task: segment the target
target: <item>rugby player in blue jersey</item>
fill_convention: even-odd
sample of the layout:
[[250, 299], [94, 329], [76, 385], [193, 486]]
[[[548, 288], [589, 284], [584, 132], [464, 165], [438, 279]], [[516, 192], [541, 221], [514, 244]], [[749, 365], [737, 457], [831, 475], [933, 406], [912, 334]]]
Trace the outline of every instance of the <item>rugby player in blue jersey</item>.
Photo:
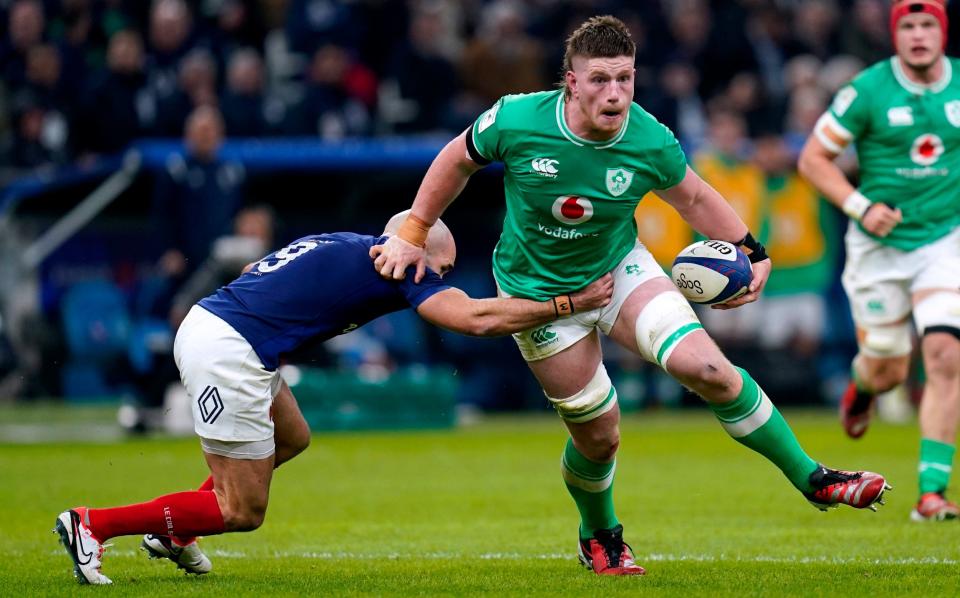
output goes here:
[[196, 430], [212, 475], [198, 490], [165, 495], [144, 503], [105, 509], [78, 507], [64, 511], [57, 518], [56, 529], [73, 563], [79, 583], [108, 584], [112, 581], [100, 572], [104, 543], [115, 536], [145, 534], [142, 546], [153, 557], [168, 558], [189, 573], [209, 573], [211, 564], [198, 545], [195, 537], [257, 529], [264, 520], [273, 469], [308, 448], [311, 434], [291, 392], [277, 370], [283, 355], [306, 343], [332, 338], [388, 313], [412, 306], [427, 321], [455, 332], [478, 336], [500, 336], [523, 330], [576, 311], [605, 307], [613, 293], [612, 278], [608, 273], [579, 292], [542, 301], [513, 298], [474, 299], [441, 281], [453, 266], [457, 249], [446, 225], [433, 225], [426, 242], [427, 275], [417, 284], [412, 275], [401, 281], [384, 280], [371, 266], [369, 251], [396, 231], [408, 215], [405, 211], [392, 218], [381, 237], [342, 232], [304, 237], [248, 266], [240, 277], [191, 308], [177, 334], [173, 353], [191, 400]]

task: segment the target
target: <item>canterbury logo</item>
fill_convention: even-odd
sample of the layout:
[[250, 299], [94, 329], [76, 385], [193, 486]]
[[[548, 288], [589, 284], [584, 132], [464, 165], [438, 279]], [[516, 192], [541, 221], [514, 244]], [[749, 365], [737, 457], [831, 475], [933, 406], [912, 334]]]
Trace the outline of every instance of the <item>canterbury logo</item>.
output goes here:
[[224, 405], [220, 396], [218, 390], [215, 386], [207, 386], [198, 399], [199, 412], [204, 423], [211, 424], [215, 422], [224, 409]]
[[548, 325], [531, 332], [531, 338], [537, 346], [549, 343], [553, 341], [557, 338], [557, 333], [550, 331], [551, 325]]
[[547, 158], [536, 158], [532, 160], [531, 165], [534, 171], [543, 176], [554, 178], [558, 172], [558, 160]]

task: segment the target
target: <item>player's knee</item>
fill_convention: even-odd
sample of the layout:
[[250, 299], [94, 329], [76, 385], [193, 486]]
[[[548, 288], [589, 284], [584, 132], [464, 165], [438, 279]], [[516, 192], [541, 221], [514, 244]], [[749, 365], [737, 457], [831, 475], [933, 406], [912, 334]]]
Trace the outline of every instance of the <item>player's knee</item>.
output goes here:
[[564, 398], [555, 398], [545, 394], [560, 416], [567, 421], [575, 423], [585, 423], [596, 419], [613, 409], [617, 401], [617, 394], [602, 362], [598, 366], [592, 378], [583, 389], [571, 396]]
[[957, 377], [960, 366], [960, 312], [960, 293], [952, 291], [939, 291], [925, 298], [914, 306], [914, 318], [923, 338], [924, 364], [930, 376], [939, 375]]
[[589, 460], [600, 463], [606, 463], [612, 461], [615, 457], [619, 447], [620, 441], [619, 429], [616, 426], [611, 429], [599, 430], [592, 434], [578, 434], [578, 450]]
[[698, 363], [694, 369], [686, 374], [683, 378], [678, 377], [682, 383], [700, 396], [713, 401], [724, 401], [734, 399], [738, 393], [737, 381], [741, 378], [739, 376], [726, 359], [719, 355], [717, 357]]
[[925, 336], [923, 343], [924, 367], [929, 378], [954, 379], [960, 378], [960, 340], [950, 335], [944, 334], [930, 334]]

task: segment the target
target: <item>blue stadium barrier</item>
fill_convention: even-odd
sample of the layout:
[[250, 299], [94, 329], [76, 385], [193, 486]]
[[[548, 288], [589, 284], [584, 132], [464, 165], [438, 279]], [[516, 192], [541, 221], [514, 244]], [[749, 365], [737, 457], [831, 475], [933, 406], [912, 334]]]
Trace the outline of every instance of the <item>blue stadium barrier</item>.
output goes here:
[[[361, 138], [330, 142], [309, 138], [234, 139], [225, 141], [220, 153], [224, 158], [240, 161], [250, 173], [281, 171], [350, 171], [425, 170], [449, 139], [445, 137], [405, 137], [366, 139]], [[29, 175], [14, 181], [0, 192], [0, 214], [14, 209], [20, 201], [52, 190], [104, 178], [120, 168], [123, 161], [122, 154], [102, 158], [92, 165], [70, 165], [53, 172]], [[127, 150], [139, 152], [144, 168], [155, 171], [164, 168], [169, 155], [185, 151], [182, 141], [167, 139], [147, 139], [135, 143]]]

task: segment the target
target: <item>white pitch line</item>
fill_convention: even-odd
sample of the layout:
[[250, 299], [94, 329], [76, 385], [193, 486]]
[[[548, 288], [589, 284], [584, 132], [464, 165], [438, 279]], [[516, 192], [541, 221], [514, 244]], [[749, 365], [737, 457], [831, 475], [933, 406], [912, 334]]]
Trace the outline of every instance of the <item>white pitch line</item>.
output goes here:
[[[801, 557], [748, 556], [740, 555], [650, 553], [636, 556], [637, 562], [682, 562], [715, 563], [733, 562], [740, 563], [858, 565], [960, 565], [960, 559], [929, 557], [910, 557], [856, 558], [823, 556]], [[379, 553], [275, 551], [268, 556], [275, 558], [296, 558], [326, 560], [434, 560], [461, 560], [465, 559], [518, 561], [523, 560], [575, 560], [575, 555], [571, 553], [526, 554], [520, 553], [478, 553], [440, 552], [408, 553]], [[264, 554], [216, 549], [208, 552], [209, 557], [227, 559], [264, 558]], [[111, 555], [129, 557], [144, 554], [137, 550], [118, 550], [105, 553], [107, 559]], [[59, 555], [63, 550], [53, 551]]]

